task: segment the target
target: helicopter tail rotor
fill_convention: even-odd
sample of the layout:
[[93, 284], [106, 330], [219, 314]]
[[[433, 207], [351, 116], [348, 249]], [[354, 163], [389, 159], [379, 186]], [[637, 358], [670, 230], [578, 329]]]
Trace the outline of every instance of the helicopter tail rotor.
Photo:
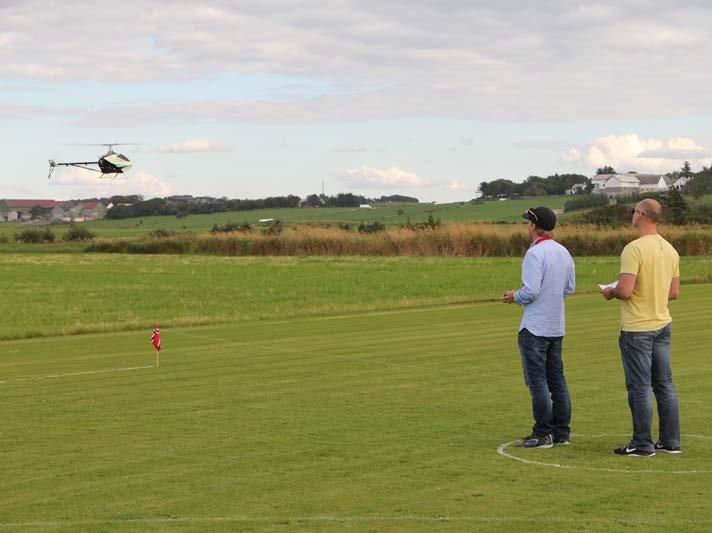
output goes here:
[[50, 179], [54, 169], [56, 165], [54, 161], [50, 159], [49, 162], [49, 167], [48, 180]]

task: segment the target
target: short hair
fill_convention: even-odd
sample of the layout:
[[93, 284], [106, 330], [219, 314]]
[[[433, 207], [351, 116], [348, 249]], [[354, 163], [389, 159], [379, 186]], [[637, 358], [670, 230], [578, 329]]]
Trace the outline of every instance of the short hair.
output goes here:
[[661, 216], [661, 205], [655, 200], [649, 198], [641, 201], [637, 204], [636, 209], [649, 219], [651, 222], [656, 223], [660, 220]]
[[536, 234], [540, 236], [548, 235], [549, 237], [553, 232], [553, 230], [545, 230], [537, 226], [535, 230]]

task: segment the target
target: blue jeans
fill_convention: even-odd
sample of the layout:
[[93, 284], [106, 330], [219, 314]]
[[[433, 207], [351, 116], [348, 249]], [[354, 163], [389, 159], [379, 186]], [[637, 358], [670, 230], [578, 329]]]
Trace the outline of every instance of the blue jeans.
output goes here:
[[656, 399], [659, 421], [659, 441], [668, 446], [678, 446], [680, 442], [679, 414], [677, 393], [672, 380], [672, 373], [670, 365], [671, 323], [659, 330], [647, 332], [632, 332], [620, 331], [619, 342], [633, 425], [633, 436], [629, 445], [644, 450], [653, 450], [652, 431], [653, 406], [652, 401], [653, 393]]
[[571, 404], [568, 388], [565, 378], [562, 357], [562, 349], [563, 337], [540, 337], [533, 334], [526, 328], [519, 331], [518, 342], [521, 355], [525, 382], [529, 389], [532, 400], [532, 411], [535, 422], [532, 435], [541, 436], [552, 434], [555, 439], [568, 439], [570, 434]]

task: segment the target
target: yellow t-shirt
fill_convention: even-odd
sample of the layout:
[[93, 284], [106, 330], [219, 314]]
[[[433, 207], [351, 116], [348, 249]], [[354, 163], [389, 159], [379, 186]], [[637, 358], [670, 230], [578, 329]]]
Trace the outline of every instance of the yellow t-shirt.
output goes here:
[[679, 255], [670, 243], [657, 234], [640, 237], [626, 245], [621, 255], [621, 274], [632, 274], [637, 276], [633, 292], [629, 300], [621, 300], [622, 322], [622, 330], [634, 332], [659, 330], [672, 321], [668, 308], [668, 297], [672, 279], [679, 276]]

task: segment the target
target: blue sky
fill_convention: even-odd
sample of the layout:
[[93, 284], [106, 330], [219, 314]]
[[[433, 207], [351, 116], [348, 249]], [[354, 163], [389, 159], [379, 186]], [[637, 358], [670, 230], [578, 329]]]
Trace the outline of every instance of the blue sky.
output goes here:
[[[621, 171], [668, 172], [690, 159], [694, 170], [712, 164], [712, 93], [707, 59], [712, 53], [712, 9], [704, 2], [643, 0], [599, 3], [546, 0], [534, 4], [519, 1], [375, 2], [265, 0], [261, 2], [214, 1], [157, 3], [144, 0], [126, 0], [120, 3], [79, 0], [67, 5], [47, 0], [0, 0], [0, 140], [4, 165], [0, 171], [0, 197], [68, 198], [136, 193], [147, 197], [186, 194], [247, 198], [319, 192], [324, 181], [327, 193], [351, 192], [372, 196], [403, 193], [431, 202], [469, 200], [482, 180], [568, 172], [590, 174], [606, 163]], [[90, 160], [102, 150], [77, 144], [108, 142], [139, 143], [121, 148], [136, 164], [124, 181], [97, 180], [89, 171], [61, 168], [47, 181], [47, 160]]]

